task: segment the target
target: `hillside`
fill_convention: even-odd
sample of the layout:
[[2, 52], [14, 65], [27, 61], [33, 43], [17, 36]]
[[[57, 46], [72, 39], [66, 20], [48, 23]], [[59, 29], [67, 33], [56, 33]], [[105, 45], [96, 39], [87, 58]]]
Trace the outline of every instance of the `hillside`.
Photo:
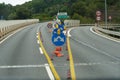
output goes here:
[[[41, 20], [52, 20], [54, 18], [58, 11], [63, 12], [67, 12], [70, 17], [70, 18], [75, 19], [80, 19], [82, 23], [95, 23], [96, 21], [96, 16], [95, 14], [97, 10], [100, 10], [102, 13], [101, 17], [102, 17], [101, 23], [102, 22], [104, 22], [104, 10], [105, 0], [34, 0], [30, 1], [25, 3], [26, 4], [14, 6], [7, 4], [9, 5], [3, 4], [5, 3], [0, 4], [0, 14], [1, 18], [8, 19], [22, 19], [35, 18], [39, 18]], [[107, 0], [107, 3], [108, 15], [112, 16], [112, 22], [115, 23], [120, 23], [120, 13], [119, 15], [120, 9], [120, 0]]]

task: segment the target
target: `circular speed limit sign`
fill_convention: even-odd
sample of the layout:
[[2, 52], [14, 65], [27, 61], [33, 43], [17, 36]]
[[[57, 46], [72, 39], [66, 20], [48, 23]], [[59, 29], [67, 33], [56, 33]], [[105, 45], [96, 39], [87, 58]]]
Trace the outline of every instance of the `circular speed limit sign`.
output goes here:
[[96, 11], [96, 15], [99, 16], [101, 15], [101, 11]]

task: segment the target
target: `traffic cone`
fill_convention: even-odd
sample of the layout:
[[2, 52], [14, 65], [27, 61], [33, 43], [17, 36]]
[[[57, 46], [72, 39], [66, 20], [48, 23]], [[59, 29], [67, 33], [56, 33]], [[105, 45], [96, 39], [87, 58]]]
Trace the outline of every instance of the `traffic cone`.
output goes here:
[[53, 32], [51, 31], [53, 30], [49, 29], [49, 33]]
[[67, 78], [68, 80], [71, 79], [71, 74], [69, 69], [67, 73]]
[[52, 61], [53, 59], [53, 53], [50, 58]]
[[66, 50], [68, 50], [67, 44], [66, 46]]
[[58, 57], [62, 57], [64, 55], [62, 54], [58, 51], [54, 51], [54, 54]]
[[67, 59], [65, 60], [69, 61], [69, 55], [67, 55]]
[[62, 48], [58, 46], [57, 48], [56, 46], [56, 51], [62, 51]]
[[57, 55], [57, 57], [61, 57], [64, 56], [64, 55], [60, 53], [60, 54]]

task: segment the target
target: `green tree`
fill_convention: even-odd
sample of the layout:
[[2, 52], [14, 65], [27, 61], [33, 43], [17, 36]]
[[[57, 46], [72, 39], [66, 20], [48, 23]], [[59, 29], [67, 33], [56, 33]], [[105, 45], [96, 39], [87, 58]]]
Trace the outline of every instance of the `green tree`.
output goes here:
[[21, 7], [17, 9], [16, 12], [16, 19], [26, 19], [31, 18], [31, 11], [29, 11], [29, 9], [22, 7]]

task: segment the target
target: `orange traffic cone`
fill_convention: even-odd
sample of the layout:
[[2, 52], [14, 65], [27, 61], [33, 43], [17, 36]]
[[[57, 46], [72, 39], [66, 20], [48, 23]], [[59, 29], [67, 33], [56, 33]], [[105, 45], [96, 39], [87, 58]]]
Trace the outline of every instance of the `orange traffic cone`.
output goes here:
[[56, 51], [62, 51], [62, 48], [60, 47], [56, 47]]
[[62, 54], [58, 51], [54, 51], [54, 54], [58, 57], [62, 57], [64, 55]]
[[57, 57], [61, 57], [64, 56], [64, 55], [60, 53], [60, 54], [57, 55]]

